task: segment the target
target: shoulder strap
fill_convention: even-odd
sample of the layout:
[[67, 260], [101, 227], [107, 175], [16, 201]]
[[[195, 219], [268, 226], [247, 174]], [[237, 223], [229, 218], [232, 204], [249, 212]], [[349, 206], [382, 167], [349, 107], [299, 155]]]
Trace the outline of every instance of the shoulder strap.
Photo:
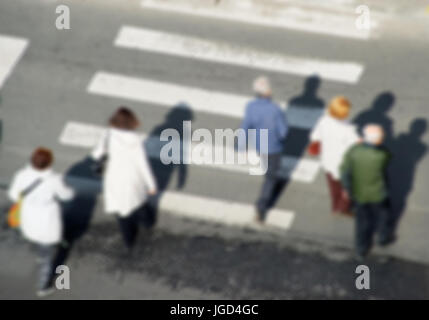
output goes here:
[[104, 143], [104, 147], [103, 145], [105, 155], [107, 156], [107, 155], [109, 151], [110, 141], [111, 135], [111, 131], [112, 130], [108, 129]]
[[43, 179], [41, 178], [38, 179], [32, 183], [25, 189], [21, 192], [21, 196], [24, 197], [31, 193], [33, 191], [42, 183]]

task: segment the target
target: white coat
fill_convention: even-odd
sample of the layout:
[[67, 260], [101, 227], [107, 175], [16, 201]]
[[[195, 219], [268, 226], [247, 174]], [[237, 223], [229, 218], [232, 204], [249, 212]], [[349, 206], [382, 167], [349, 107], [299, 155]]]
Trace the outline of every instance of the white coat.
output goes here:
[[62, 239], [63, 227], [61, 213], [61, 209], [57, 199], [66, 201], [73, 198], [74, 192], [64, 184], [62, 176], [56, 173], [51, 169], [37, 170], [30, 165], [16, 172], [9, 189], [8, 194], [9, 198], [15, 202], [19, 199], [20, 194], [40, 178], [43, 181], [27, 195], [24, 198], [21, 209], [20, 218], [20, 229], [24, 237], [31, 241], [39, 244], [48, 245], [59, 243]]
[[127, 217], [136, 209], [145, 203], [150, 190], [156, 190], [156, 183], [151, 170], [144, 148], [142, 136], [133, 131], [114, 129], [109, 129], [103, 135], [91, 155], [93, 159], [98, 160], [107, 154], [108, 158], [103, 180], [103, 189], [105, 212], [109, 214], [117, 214], [122, 217]]
[[325, 114], [318, 122], [312, 132], [310, 138], [312, 142], [317, 141], [321, 143], [321, 159], [322, 167], [326, 172], [331, 174], [335, 180], [340, 180], [340, 168], [345, 154], [351, 146], [358, 142], [359, 138], [356, 127], [344, 120], [339, 120], [334, 118], [328, 114]]

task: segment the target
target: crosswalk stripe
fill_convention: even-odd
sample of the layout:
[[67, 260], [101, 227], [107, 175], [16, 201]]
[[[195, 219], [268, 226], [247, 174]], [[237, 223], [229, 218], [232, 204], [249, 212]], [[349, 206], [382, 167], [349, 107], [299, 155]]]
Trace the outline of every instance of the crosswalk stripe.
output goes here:
[[235, 10], [229, 10], [225, 8], [212, 7], [208, 8], [192, 5], [187, 5], [183, 3], [177, 4], [173, 2], [164, 2], [149, 0], [143, 0], [140, 5], [144, 8], [189, 15], [194, 16], [211, 18], [249, 24], [288, 29], [331, 36], [341, 37], [359, 40], [367, 40], [371, 38], [372, 34], [369, 30], [362, 30], [355, 27], [355, 21], [357, 17], [353, 12], [339, 14], [315, 11], [307, 8], [301, 8], [294, 6], [288, 6], [286, 9], [278, 10], [269, 15], [262, 13], [257, 13], [254, 9], [248, 10], [242, 8]]
[[[64, 145], [86, 148], [93, 148], [97, 143], [106, 129], [105, 127], [78, 122], [71, 121], [66, 124], [59, 137], [59, 142]], [[320, 163], [314, 160], [302, 158], [298, 158], [289, 156], [283, 156], [281, 164], [280, 175], [285, 178], [290, 178], [295, 181], [306, 183], [312, 183], [315, 179], [320, 169]], [[199, 164], [195, 163], [195, 159], [191, 159], [193, 165], [207, 166], [212, 168], [231, 171], [233, 172], [249, 174], [250, 168], [256, 168], [257, 166], [230, 164], [218, 164], [214, 163], [206, 164], [205, 163]], [[145, 143], [148, 156], [156, 159], [160, 159], [160, 151], [163, 144], [158, 137], [148, 137], [142, 133], [142, 137], [146, 139]], [[210, 152], [214, 156], [216, 152], [211, 145], [205, 145], [202, 149], [203, 154]], [[195, 149], [196, 143], [191, 146], [190, 152]], [[236, 160], [238, 154], [234, 152]], [[220, 147], [214, 146], [215, 149]]]
[[[250, 227], [248, 228], [256, 227], [254, 221], [255, 211], [254, 206], [246, 204], [238, 203], [198, 196], [168, 191], [161, 197], [160, 207], [162, 210], [178, 216], [220, 223], [230, 226]], [[291, 228], [295, 217], [295, 213], [291, 211], [272, 209], [267, 217], [266, 226], [287, 230]]]
[[[155, 81], [147, 79], [131, 77], [102, 71], [96, 73], [88, 85], [88, 93], [127, 99], [141, 102], [154, 103], [161, 106], [171, 108], [184, 103], [194, 110], [241, 119], [245, 112], [245, 106], [253, 97], [206, 90], [199, 88], [191, 87], [187, 87], [175, 84]], [[305, 129], [312, 129], [324, 110], [318, 108], [291, 106], [286, 109], [287, 116], [290, 126]], [[285, 105], [285, 102], [280, 102], [281, 105]]]
[[13, 69], [23, 54], [28, 45], [28, 40], [26, 39], [8, 36], [4, 35], [0, 35], [0, 89], [2, 88], [5, 82], [10, 75]]
[[114, 44], [119, 47], [132, 49], [136, 49], [176, 56], [201, 60], [248, 67], [267, 71], [271, 71], [302, 76], [318, 75], [323, 79], [354, 84], [358, 82], [363, 72], [364, 68], [361, 64], [353, 62], [331, 62], [284, 55], [276, 53], [255, 50], [255, 49], [223, 42], [219, 42], [148, 29], [129, 26], [122, 26], [115, 40]]
[[[290, 230], [295, 219], [295, 214], [293, 211], [277, 209], [272, 209], [267, 216], [265, 226], [262, 227], [254, 222], [255, 210], [254, 206], [248, 204], [235, 202], [208, 197], [171, 191], [167, 191], [162, 194], [159, 204], [159, 210], [164, 213], [185, 218], [200, 220], [229, 226], [261, 230], [271, 229]], [[67, 183], [81, 191], [87, 193], [96, 193], [100, 192], [100, 187], [99, 182], [85, 178], [68, 176]]]
[[104, 72], [97, 72], [92, 79], [88, 87], [88, 92], [98, 94], [115, 97], [125, 98], [131, 100], [154, 103], [164, 106], [173, 107], [181, 103], [185, 103], [195, 110], [240, 118], [244, 115], [245, 105], [249, 101], [249, 97], [212, 91], [209, 91], [197, 88], [190, 88], [173, 84], [160, 82], [147, 79], [130, 77], [121, 75]]

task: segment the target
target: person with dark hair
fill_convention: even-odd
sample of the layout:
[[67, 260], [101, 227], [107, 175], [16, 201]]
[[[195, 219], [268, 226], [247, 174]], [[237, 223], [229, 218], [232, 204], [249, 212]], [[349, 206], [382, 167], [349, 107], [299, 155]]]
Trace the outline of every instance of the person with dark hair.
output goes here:
[[54, 159], [52, 152], [48, 149], [40, 147], [33, 152], [30, 165], [18, 171], [13, 178], [12, 182], [8, 191], [8, 196], [12, 201], [17, 202], [21, 198], [22, 200], [20, 212], [20, 229], [24, 237], [31, 242], [38, 246], [40, 257], [40, 274], [37, 295], [43, 297], [53, 292], [53, 283], [55, 268], [55, 259], [61, 242], [63, 238], [63, 226], [61, 214], [61, 209], [58, 199], [65, 201], [72, 199], [74, 195], [73, 191], [64, 184], [62, 176], [54, 172], [51, 167]]
[[110, 119], [109, 123], [111, 127], [106, 131], [93, 151], [91, 155], [94, 160], [99, 161], [105, 157], [106, 163], [103, 175], [103, 186], [104, 204], [106, 213], [116, 215], [119, 225], [126, 247], [130, 250], [133, 248], [138, 234], [138, 228], [139, 216], [143, 211], [149, 195], [155, 195], [157, 191], [156, 183], [143, 146], [143, 137], [134, 130], [139, 126], [139, 121], [132, 111], [125, 107], [120, 107]]
[[128, 130], [132, 130], [136, 129], [139, 125], [139, 121], [138, 120], [132, 111], [125, 107], [121, 106], [111, 117], [109, 122], [112, 127], [119, 129]]

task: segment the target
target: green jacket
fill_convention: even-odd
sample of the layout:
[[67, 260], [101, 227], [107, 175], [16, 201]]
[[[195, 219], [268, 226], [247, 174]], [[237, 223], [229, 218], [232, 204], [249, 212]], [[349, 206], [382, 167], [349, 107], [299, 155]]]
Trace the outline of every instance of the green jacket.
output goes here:
[[346, 153], [341, 168], [341, 177], [343, 186], [350, 194], [353, 200], [361, 204], [374, 203], [378, 203], [386, 199], [388, 195], [386, 176], [387, 167], [391, 158], [391, 153], [382, 147], [373, 146], [363, 143], [354, 146]]

